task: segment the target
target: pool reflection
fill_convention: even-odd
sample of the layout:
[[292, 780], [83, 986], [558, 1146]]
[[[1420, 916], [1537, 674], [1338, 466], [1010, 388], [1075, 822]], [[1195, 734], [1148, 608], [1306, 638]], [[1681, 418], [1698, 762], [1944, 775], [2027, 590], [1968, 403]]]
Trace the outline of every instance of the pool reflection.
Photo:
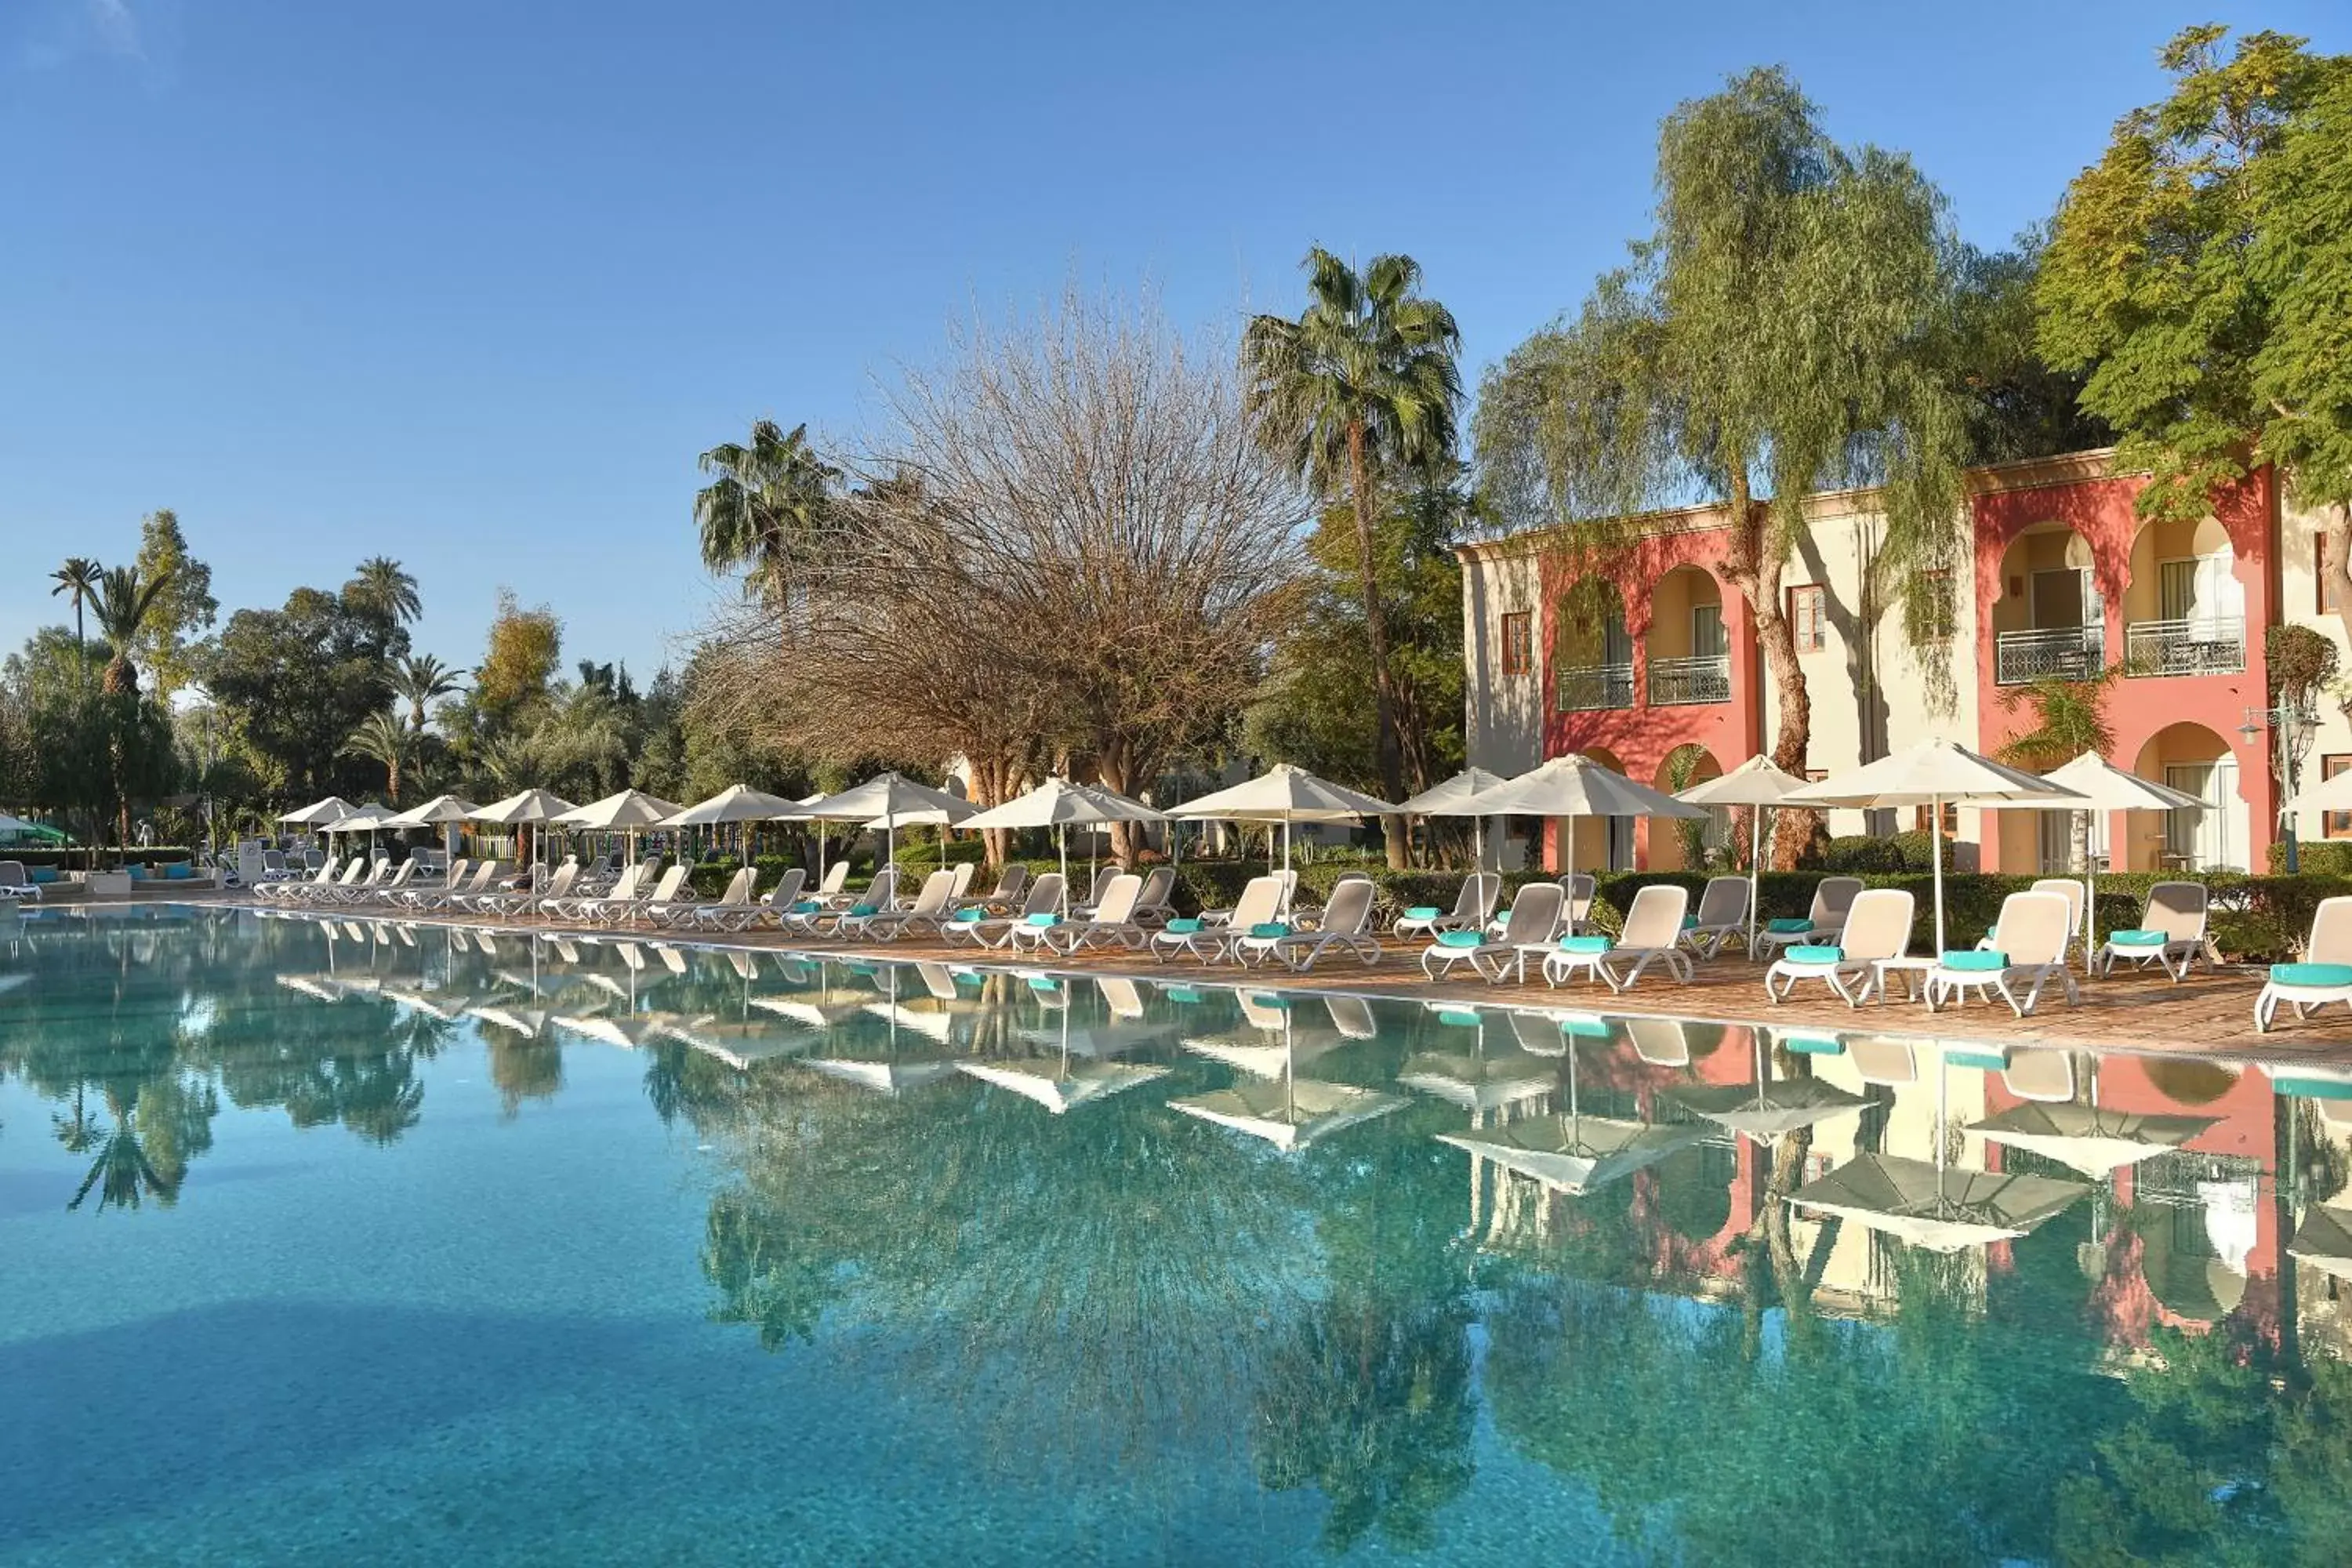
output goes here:
[[478, 1047], [509, 1118], [561, 1106], [568, 1057], [632, 1052], [655, 1113], [716, 1153], [700, 1254], [712, 1317], [773, 1348], [859, 1344], [872, 1369], [970, 1413], [998, 1456], [1164, 1455], [1206, 1442], [1241, 1447], [1259, 1487], [1319, 1494], [1327, 1545], [1433, 1546], [1444, 1511], [1476, 1482], [1481, 1419], [1511, 1448], [1586, 1485], [1626, 1539], [1706, 1561], [1785, 1552], [1879, 1561], [1892, 1541], [1958, 1540], [1960, 1559], [2221, 1554], [2268, 1539], [2327, 1553], [2352, 1474], [2340, 1282], [2352, 1278], [2352, 1076], [2326, 1069], [1716, 1024], [686, 947], [641, 938], [546, 939], [364, 921], [205, 912], [26, 919], [0, 931], [0, 1068], [51, 1107], [48, 1133], [86, 1210], [168, 1207], [201, 1173], [220, 1115], [269, 1114], [392, 1145], [429, 1113], [424, 1063]]

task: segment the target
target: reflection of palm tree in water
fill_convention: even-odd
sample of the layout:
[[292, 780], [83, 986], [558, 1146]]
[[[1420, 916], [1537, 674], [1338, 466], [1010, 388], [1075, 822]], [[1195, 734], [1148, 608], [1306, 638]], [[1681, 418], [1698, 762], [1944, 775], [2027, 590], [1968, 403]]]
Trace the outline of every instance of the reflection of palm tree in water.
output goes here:
[[111, 1121], [102, 1126], [83, 1119], [67, 1128], [74, 1136], [68, 1147], [77, 1152], [97, 1152], [89, 1172], [67, 1207], [78, 1210], [96, 1189], [100, 1213], [110, 1207], [138, 1208], [147, 1197], [167, 1206], [175, 1201], [191, 1159], [211, 1146], [210, 1121], [219, 1106], [211, 1085], [173, 1077], [142, 1085], [135, 1080], [109, 1080], [103, 1089]]

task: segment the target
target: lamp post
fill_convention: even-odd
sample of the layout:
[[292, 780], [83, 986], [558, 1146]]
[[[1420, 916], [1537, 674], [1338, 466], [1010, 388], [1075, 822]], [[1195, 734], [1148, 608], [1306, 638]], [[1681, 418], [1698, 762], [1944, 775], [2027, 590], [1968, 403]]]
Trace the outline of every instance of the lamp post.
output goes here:
[[2317, 728], [2317, 718], [2292, 700], [2277, 707], [2244, 710], [2245, 720], [2238, 731], [2250, 745], [2267, 727], [2273, 734], [2278, 756], [2277, 769], [2289, 805], [2283, 815], [2285, 821], [2284, 871], [2292, 876], [2299, 871], [2298, 840], [2293, 803], [2298, 792], [2299, 763]]

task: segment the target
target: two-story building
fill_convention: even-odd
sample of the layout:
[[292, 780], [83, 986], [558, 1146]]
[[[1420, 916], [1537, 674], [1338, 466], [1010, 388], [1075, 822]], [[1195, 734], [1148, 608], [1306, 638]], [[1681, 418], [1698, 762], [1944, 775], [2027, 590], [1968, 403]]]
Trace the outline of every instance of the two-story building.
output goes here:
[[[2094, 849], [2118, 869], [2262, 868], [2279, 825], [2263, 646], [2267, 627], [2293, 620], [2345, 643], [2337, 616], [2318, 593], [2319, 521], [2294, 513], [2267, 471], [2217, 497], [2212, 513], [2194, 523], [2148, 522], [2134, 511], [2142, 477], [2114, 474], [2105, 451], [1988, 467], [1970, 474], [1971, 571], [1952, 585], [1950, 636], [1914, 645], [1888, 593], [1870, 591], [1885, 527], [1874, 490], [1830, 491], [1809, 500], [1810, 526], [1781, 584], [1812, 711], [1808, 771], [1829, 775], [1926, 739], [1948, 738], [1991, 754], [2037, 721], [2024, 689], [2044, 676], [2108, 677], [2102, 708], [2114, 737], [2110, 762], [2206, 799], [2203, 813], [2121, 813], [2093, 825]], [[1724, 510], [1706, 506], [1647, 516], [1629, 545], [1588, 561], [1561, 530], [1536, 530], [1463, 547], [1469, 761], [1506, 775], [1576, 751], [1660, 788], [1714, 776], [1769, 745], [1777, 708], [1745, 599], [1720, 574], [1728, 535]], [[2070, 851], [2066, 813], [1953, 811], [1945, 823], [1961, 861], [1990, 871], [2062, 868]], [[1515, 851], [1556, 866], [1675, 868], [1684, 862], [1683, 835], [1664, 823], [1581, 821], [1568, 846], [1550, 826]], [[2352, 767], [2352, 726], [2329, 707], [2303, 762], [2311, 780]], [[1832, 833], [1882, 833], [1927, 825], [1922, 812], [1832, 813]], [[2297, 825], [2301, 837], [2352, 837], [2352, 816]]]

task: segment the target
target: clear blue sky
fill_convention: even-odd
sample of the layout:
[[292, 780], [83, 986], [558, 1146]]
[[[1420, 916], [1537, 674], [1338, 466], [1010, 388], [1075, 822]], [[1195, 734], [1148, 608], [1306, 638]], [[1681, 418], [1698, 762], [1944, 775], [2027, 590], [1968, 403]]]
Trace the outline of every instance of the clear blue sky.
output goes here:
[[42, 576], [67, 552], [127, 560], [143, 511], [175, 507], [226, 609], [278, 602], [297, 584], [337, 584], [364, 554], [394, 553], [423, 581], [422, 646], [470, 665], [499, 584], [563, 613], [567, 657], [622, 658], [649, 674], [709, 602], [688, 519], [695, 453], [762, 416], [845, 432], [870, 410], [874, 376], [933, 353], [951, 314], [1031, 305], [1069, 279], [1158, 287], [1171, 315], [1190, 324], [1295, 304], [1302, 249], [1410, 250], [1463, 323], [1471, 374], [1581, 294], [1644, 226], [1655, 122], [1678, 101], [1756, 62], [1789, 64], [1842, 137], [1908, 150], [1948, 195], [1963, 232], [1990, 245], [2042, 216], [2120, 112], [2160, 92], [2154, 51], [2178, 25], [2209, 17], [2352, 47], [2343, 0], [1773, 4], [1431, 5], [790, 5], [766, 0], [408, 0], [376, 5], [257, 0], [5, 0], [0, 21], [0, 648], [59, 616]]

